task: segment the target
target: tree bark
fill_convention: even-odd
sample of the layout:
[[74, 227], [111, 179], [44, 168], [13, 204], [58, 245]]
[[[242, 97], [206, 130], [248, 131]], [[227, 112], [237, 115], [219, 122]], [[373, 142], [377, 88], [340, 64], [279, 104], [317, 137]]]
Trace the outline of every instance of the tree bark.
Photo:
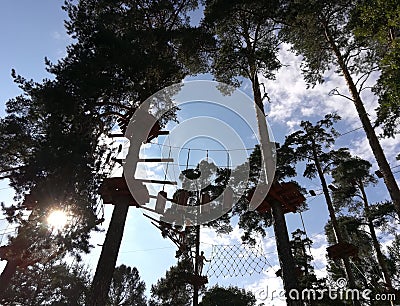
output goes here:
[[291, 290], [295, 290], [301, 295], [296, 274], [296, 268], [293, 256], [291, 251], [291, 247], [286, 223], [282, 206], [278, 201], [274, 200], [271, 203], [273, 219], [273, 225], [275, 234], [276, 244], [282, 275], [287, 305], [292, 306], [299, 306], [303, 303], [299, 300], [295, 300], [291, 299], [290, 294]]
[[388, 289], [393, 290], [393, 288], [387, 264], [383, 255], [380, 244], [377, 238], [376, 232], [371, 218], [370, 215], [370, 209], [367, 196], [362, 182], [360, 182], [357, 184], [360, 190], [362, 197], [364, 205], [364, 212], [367, 219], [367, 221], [374, 248], [376, 253], [377, 259], [380, 266]]
[[[288, 232], [283, 210], [281, 203], [274, 201], [272, 204], [273, 223], [276, 240], [278, 255], [282, 272], [282, 277], [288, 306], [298, 306], [303, 305], [301, 301], [291, 299], [289, 294], [291, 290], [296, 290], [300, 295], [300, 291], [296, 274], [296, 269], [291, 249]], [[255, 69], [252, 69], [252, 86], [256, 111], [259, 132], [262, 161], [262, 167], [265, 171], [261, 174], [262, 184], [267, 185], [267, 179], [270, 184], [274, 178], [268, 177], [268, 174], [271, 169], [275, 167], [274, 159], [270, 147], [270, 139], [266, 122], [259, 81]], [[267, 194], [268, 190], [261, 188], [261, 192]]]
[[373, 153], [383, 176], [384, 181], [394, 205], [397, 213], [400, 218], [400, 191], [391, 169], [369, 118], [356, 86], [347, 67], [344, 59], [329, 30], [328, 26], [325, 26], [325, 36], [327, 41], [330, 45], [336, 57], [339, 67], [343, 74], [345, 79], [354, 104]]
[[120, 198], [113, 204], [115, 205], [110, 223], [102, 249], [89, 295], [87, 301], [87, 306], [102, 306], [106, 305], [108, 298], [108, 294], [112, 279], [122, 239], [129, 206], [125, 198]]
[[15, 262], [13, 261], [8, 261], [1, 275], [0, 280], [0, 295], [4, 294], [5, 291], [10, 283], [12, 278], [16, 272], [17, 268], [17, 266]]

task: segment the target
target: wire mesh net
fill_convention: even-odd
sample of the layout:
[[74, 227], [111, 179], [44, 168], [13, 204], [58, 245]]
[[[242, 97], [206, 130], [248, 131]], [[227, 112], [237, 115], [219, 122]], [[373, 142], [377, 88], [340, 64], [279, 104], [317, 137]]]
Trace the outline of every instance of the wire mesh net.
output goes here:
[[268, 262], [261, 244], [252, 245], [246, 244], [238, 244], [234, 245], [213, 245], [210, 261], [206, 274], [209, 277], [213, 276], [220, 277], [233, 277], [251, 275], [255, 273], [260, 273], [266, 269]]

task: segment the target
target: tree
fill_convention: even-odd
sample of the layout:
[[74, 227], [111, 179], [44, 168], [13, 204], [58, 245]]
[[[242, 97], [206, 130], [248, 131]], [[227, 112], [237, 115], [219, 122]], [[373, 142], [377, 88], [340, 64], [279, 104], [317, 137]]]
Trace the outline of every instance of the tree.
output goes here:
[[337, 189], [333, 193], [334, 200], [336, 207], [346, 208], [347, 204], [360, 204], [354, 199], [357, 197], [361, 199], [361, 204], [363, 207], [363, 213], [370, 232], [372, 242], [376, 253], [377, 259], [381, 268], [388, 289], [393, 289], [387, 264], [384, 256], [376, 233], [371, 214], [370, 207], [365, 188], [370, 184], [376, 183], [376, 180], [370, 172], [371, 165], [369, 162], [356, 157], [349, 157], [339, 161], [336, 167], [332, 171], [333, 182]]
[[[341, 229], [343, 235], [347, 241], [357, 247], [357, 255], [353, 259], [352, 263], [355, 268], [354, 277], [357, 284], [361, 287], [370, 289], [373, 295], [379, 293], [387, 293], [387, 287], [380, 282], [381, 274], [378, 263], [374, 254], [374, 250], [370, 234], [364, 230], [364, 223], [362, 219], [349, 216], [342, 216], [338, 218], [338, 223]], [[334, 281], [345, 275], [345, 272], [341, 266], [336, 262], [329, 259], [327, 268], [330, 278]], [[331, 245], [335, 243], [335, 237], [332, 224], [333, 223], [329, 222], [325, 227], [325, 231], [327, 236], [328, 242]], [[390, 305], [390, 302], [379, 301], [378, 305]]]
[[[64, 4], [70, 20], [66, 22], [67, 32], [75, 38], [76, 42], [68, 48], [68, 56], [55, 65], [49, 64], [49, 70], [57, 75], [59, 80], [68, 84], [86, 100], [94, 104], [99, 118], [113, 122], [118, 118], [120, 130], [124, 133], [131, 117], [140, 104], [157, 91], [165, 87], [181, 81], [187, 74], [199, 72], [204, 65], [202, 54], [203, 47], [214, 40], [203, 33], [201, 29], [190, 26], [188, 13], [197, 7], [197, 0], [181, 1], [168, 0], [154, 1], [120, 1], [116, 2], [88, 0], [74, 1], [70, 0]], [[119, 245], [122, 237], [128, 207], [125, 202], [117, 205], [113, 213], [112, 226], [108, 231], [93, 283], [93, 292], [87, 304], [104, 303], [111, 280], [117, 257]], [[175, 114], [172, 109], [166, 117], [174, 119]], [[193, 35], [197, 35], [203, 39], [193, 40]]]
[[322, 1], [310, 0], [303, 1], [286, 1], [282, 3], [281, 21], [284, 25], [280, 32], [282, 39], [291, 44], [296, 53], [303, 55], [303, 72], [305, 80], [311, 85], [323, 82], [323, 73], [329, 69], [333, 69], [345, 79], [350, 96], [348, 97], [335, 90], [331, 93], [343, 96], [354, 104], [373, 153], [384, 178], [385, 183], [396, 210], [400, 217], [400, 191], [371, 122], [368, 116], [361, 96], [366, 80], [372, 72], [376, 71], [376, 54], [364, 40], [354, 39], [353, 27], [351, 23], [358, 1], [349, 0], [326, 0]]
[[[311, 179], [317, 176], [319, 179], [322, 187], [336, 239], [336, 243], [344, 243], [345, 239], [342, 234], [336, 217], [334, 208], [331, 197], [329, 193], [328, 185], [324, 174], [331, 170], [332, 162], [336, 160], [341, 156], [347, 152], [343, 149], [336, 151], [332, 150], [325, 153], [325, 149], [329, 149], [333, 144], [338, 134], [332, 125], [340, 119], [339, 115], [329, 114], [324, 117], [326, 118], [320, 120], [314, 125], [308, 121], [302, 121], [300, 125], [301, 129], [286, 137], [283, 147], [288, 147], [293, 149], [295, 153], [292, 158], [292, 164], [301, 161], [306, 161], [305, 170], [302, 175]], [[350, 264], [349, 258], [345, 257], [343, 261], [348, 279], [351, 288], [356, 288], [355, 279]]]
[[84, 300], [89, 287], [89, 274], [87, 269], [79, 264], [73, 265], [69, 265], [64, 262], [59, 262], [54, 260], [45, 264], [36, 264], [29, 267], [25, 270], [18, 269], [9, 286], [0, 300], [2, 305], [84, 305]]
[[396, 234], [395, 237], [390, 246], [388, 246], [388, 251], [389, 259], [388, 257], [389, 262], [389, 266], [392, 273], [393, 284], [397, 287], [399, 286], [400, 282], [400, 272], [399, 274], [400, 268], [400, 235]]
[[[48, 244], [59, 249], [52, 254], [57, 255], [70, 250], [76, 257], [80, 251], [88, 252], [90, 247], [88, 240], [90, 230], [94, 229], [99, 222], [96, 215], [97, 187], [102, 176], [102, 173], [95, 174], [96, 165], [104, 152], [104, 148], [98, 144], [101, 130], [96, 119], [85, 112], [76, 96], [64, 86], [55, 81], [45, 81], [41, 84], [26, 80], [16, 75], [15, 79], [25, 94], [7, 102], [7, 116], [0, 120], [0, 137], [6, 145], [1, 149], [3, 158], [0, 162], [0, 169], [10, 169], [9, 174], [10, 184], [16, 191], [16, 205], [9, 206], [3, 205], [8, 221], [20, 225], [17, 237], [10, 239], [9, 250], [11, 255], [7, 257], [8, 263], [1, 276], [0, 292], [6, 287], [17, 266], [31, 261], [37, 252], [46, 249]], [[61, 210], [72, 217], [63, 230], [53, 232], [47, 225], [47, 216], [54, 210]], [[22, 216], [23, 210], [32, 212], [27, 221]], [[29, 252], [33, 256], [26, 256], [21, 262], [17, 262], [24, 252]], [[50, 251], [45, 255], [51, 255]]]
[[188, 282], [188, 275], [193, 273], [193, 265], [191, 259], [187, 259], [178, 262], [176, 266], [171, 267], [166, 273], [165, 277], [158, 280], [156, 284], [151, 286], [151, 298], [149, 302], [149, 306], [190, 306], [192, 297], [193, 288]]
[[147, 306], [145, 294], [145, 286], [144, 282], [140, 280], [139, 272], [134, 266], [133, 268], [123, 265], [115, 268], [111, 284], [109, 294], [108, 292], [109, 304], [111, 306], [129, 306], [127, 305]]
[[[257, 210], [252, 211], [248, 209], [250, 200], [254, 192], [255, 188], [260, 182], [260, 177], [262, 177], [262, 158], [261, 149], [258, 145], [251, 154], [248, 161], [250, 168], [250, 176], [245, 194], [239, 202], [239, 205], [234, 209], [234, 213], [239, 215], [239, 227], [245, 230], [242, 240], [252, 243], [256, 242], [253, 237], [255, 233], [265, 236], [266, 227], [273, 225], [276, 239], [279, 260], [282, 271], [282, 276], [288, 304], [295, 305], [300, 302], [292, 299], [289, 295], [290, 290], [294, 289], [299, 290], [297, 280], [297, 275], [293, 272], [295, 269], [295, 262], [292, 255], [283, 207], [282, 203], [267, 194], [264, 199], [272, 207], [266, 211]], [[278, 158], [274, 181], [272, 188], [276, 185], [279, 185], [279, 181], [285, 177], [294, 176], [296, 173], [294, 167], [287, 163], [289, 157], [293, 152], [291, 148], [285, 147], [285, 150], [278, 149], [277, 154]], [[305, 209], [304, 203], [295, 209]], [[298, 185], [297, 189], [301, 189]], [[295, 182], [290, 182], [296, 184]]]
[[313, 288], [317, 280], [314, 270], [311, 264], [312, 259], [313, 259], [311, 254], [309, 254], [310, 248], [312, 241], [307, 237], [305, 232], [299, 229], [298, 229], [292, 233], [291, 247], [297, 270], [296, 271], [299, 275], [299, 284], [302, 289], [308, 288]]
[[391, 0], [387, 1], [379, 0], [370, 0], [366, 1], [360, 1], [354, 18], [355, 34], [356, 38], [366, 41], [369, 48], [373, 49], [378, 55], [376, 63], [379, 67], [381, 73], [373, 89], [379, 98], [379, 105], [377, 111], [378, 117], [376, 123], [383, 125], [383, 131], [385, 136], [392, 137], [399, 132], [398, 127], [400, 123], [400, 105], [399, 101], [400, 95], [400, 88], [397, 81], [400, 77], [400, 70], [399, 66], [400, 60], [400, 41], [399, 37], [400, 25], [400, 19], [399, 17], [400, 7], [397, 1]]
[[231, 286], [226, 288], [215, 285], [207, 290], [204, 294], [202, 301], [199, 305], [202, 306], [206, 306], [223, 305], [225, 304], [239, 306], [256, 306], [256, 299], [254, 295], [251, 291], [246, 291], [246, 290]]
[[[281, 67], [277, 55], [279, 42], [277, 36], [278, 24], [274, 21], [275, 13], [278, 7], [278, 1], [270, 1], [266, 2], [210, 0], [206, 2], [203, 25], [215, 35], [217, 40], [217, 48], [211, 53], [212, 59], [211, 70], [216, 80], [235, 86], [239, 86], [243, 77], [251, 82], [260, 138], [261, 164], [261, 170], [257, 185], [264, 197], [267, 195], [266, 181], [271, 182], [275, 179], [267, 171], [275, 168], [273, 155], [270, 151], [271, 141], [265, 119], [264, 99], [268, 97], [266, 93], [262, 94], [260, 86], [260, 74], [267, 79], [273, 79], [275, 71]], [[296, 276], [287, 271], [294, 269], [294, 264], [290, 249], [288, 233], [282, 207], [278, 201], [272, 201], [272, 210], [263, 217], [268, 220], [272, 213], [273, 222], [279, 257], [283, 271], [284, 285], [289, 303], [295, 305], [300, 302], [290, 300], [288, 295], [291, 289], [298, 289]], [[252, 223], [253, 229], [260, 224], [256, 221]], [[258, 198], [258, 192], [254, 194], [254, 198]], [[248, 207], [252, 210], [256, 208], [252, 206]], [[251, 216], [251, 212], [245, 216]]]

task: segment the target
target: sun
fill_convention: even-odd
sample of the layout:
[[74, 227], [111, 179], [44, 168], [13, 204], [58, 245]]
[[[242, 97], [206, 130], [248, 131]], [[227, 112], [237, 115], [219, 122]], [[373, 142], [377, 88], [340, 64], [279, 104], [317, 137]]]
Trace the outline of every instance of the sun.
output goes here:
[[48, 224], [52, 229], [59, 230], [63, 229], [65, 227], [69, 220], [68, 215], [64, 212], [66, 211], [59, 210], [55, 210], [51, 212], [47, 218], [47, 222]]

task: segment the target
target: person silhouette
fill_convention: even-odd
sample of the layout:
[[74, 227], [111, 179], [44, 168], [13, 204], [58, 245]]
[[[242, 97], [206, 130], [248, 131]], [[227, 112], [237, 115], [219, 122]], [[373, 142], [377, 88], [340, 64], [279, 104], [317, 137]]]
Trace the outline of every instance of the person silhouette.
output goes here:
[[197, 258], [197, 263], [198, 275], [201, 275], [202, 273], [203, 268], [204, 264], [204, 261], [209, 262], [211, 261], [209, 260], [207, 260], [204, 255], [204, 251], [201, 251], [201, 253]]

